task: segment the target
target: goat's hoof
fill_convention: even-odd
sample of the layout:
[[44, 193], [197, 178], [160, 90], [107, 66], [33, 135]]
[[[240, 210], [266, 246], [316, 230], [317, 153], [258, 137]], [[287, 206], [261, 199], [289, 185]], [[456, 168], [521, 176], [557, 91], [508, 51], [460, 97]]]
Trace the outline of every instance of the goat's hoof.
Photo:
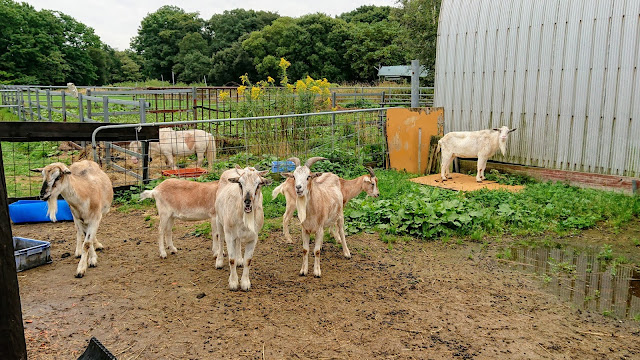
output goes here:
[[244, 291], [249, 291], [251, 286], [250, 282], [245, 283], [247, 284], [241, 284], [241, 289]]
[[482, 183], [482, 180], [477, 180], [476, 179], [477, 183]]
[[320, 278], [321, 276], [321, 274], [314, 274], [315, 279], [316, 278]]
[[299, 274], [299, 276], [305, 276], [308, 274], [306, 272], [302, 272], [302, 270]]
[[178, 251], [177, 248], [173, 247], [171, 248], [170, 249], [170, 253], [173, 254], [177, 254]]
[[166, 259], [167, 258], [167, 254], [165, 253], [161, 253], [160, 256], [162, 259]]
[[231, 282], [229, 285], [229, 289], [232, 291], [237, 291], [238, 289], [238, 283], [232, 284]]
[[92, 263], [94, 264], [89, 264], [90, 269], [91, 268], [93, 268], [97, 267], [97, 263]]
[[84, 273], [76, 273], [75, 276], [77, 278], [82, 278], [84, 275]]

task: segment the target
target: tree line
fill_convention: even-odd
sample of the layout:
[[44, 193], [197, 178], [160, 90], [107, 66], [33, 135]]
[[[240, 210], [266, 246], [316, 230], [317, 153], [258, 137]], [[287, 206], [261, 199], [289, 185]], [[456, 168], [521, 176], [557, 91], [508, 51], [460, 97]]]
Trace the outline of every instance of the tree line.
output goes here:
[[163, 6], [142, 19], [137, 35], [132, 38], [129, 50], [118, 51], [103, 43], [92, 28], [61, 12], [48, 10], [37, 11], [30, 5], [9, 0], [0, 0], [0, 56], [0, 83], [13, 84], [58, 85], [68, 82], [84, 85], [102, 85], [151, 79], [189, 83], [201, 83], [206, 81], [208, 85], [234, 85], [242, 74], [254, 79], [278, 78], [280, 59], [285, 57], [291, 64], [287, 72], [290, 79], [325, 78], [335, 83], [376, 81], [378, 66], [407, 64], [416, 57], [430, 70], [432, 82], [434, 65], [438, 15], [441, 0], [398, 0], [398, 7], [363, 6], [335, 17], [319, 13], [294, 18], [281, 16], [273, 12], [236, 9], [213, 15], [209, 20], [202, 19], [197, 12], [187, 12], [176, 6]]

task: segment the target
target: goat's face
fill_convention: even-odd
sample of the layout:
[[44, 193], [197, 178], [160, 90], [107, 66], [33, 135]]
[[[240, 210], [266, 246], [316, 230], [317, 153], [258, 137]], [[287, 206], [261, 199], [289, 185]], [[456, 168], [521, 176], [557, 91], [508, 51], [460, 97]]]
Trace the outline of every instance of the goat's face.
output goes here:
[[284, 173], [281, 175], [294, 179], [294, 186], [297, 196], [302, 197], [307, 196], [309, 191], [309, 185], [313, 179], [323, 174], [321, 173], [315, 173], [311, 172], [310, 168], [306, 166], [298, 166], [293, 173]]
[[261, 199], [261, 186], [271, 184], [272, 180], [263, 177], [269, 171], [258, 171], [252, 167], [247, 167], [241, 170], [236, 170], [239, 176], [234, 178], [229, 178], [228, 181], [232, 183], [236, 183], [239, 185], [242, 195], [243, 207], [244, 213], [251, 213], [254, 208], [254, 201], [257, 199]]
[[50, 164], [43, 168], [36, 169], [32, 169], [32, 171], [41, 172], [43, 177], [43, 182], [40, 194], [40, 199], [45, 201], [53, 197], [54, 199], [58, 197], [63, 189], [66, 175], [72, 174], [65, 164], [59, 162]]
[[365, 192], [366, 190], [367, 195], [375, 198], [379, 197], [378, 181], [377, 177], [373, 176], [365, 176], [364, 179], [363, 184]]
[[499, 138], [501, 142], [506, 142], [509, 133], [510, 133], [516, 130], [516, 128], [512, 129], [510, 129], [506, 126], [502, 126], [501, 128], [495, 128], [492, 130], [497, 131], [500, 133]]

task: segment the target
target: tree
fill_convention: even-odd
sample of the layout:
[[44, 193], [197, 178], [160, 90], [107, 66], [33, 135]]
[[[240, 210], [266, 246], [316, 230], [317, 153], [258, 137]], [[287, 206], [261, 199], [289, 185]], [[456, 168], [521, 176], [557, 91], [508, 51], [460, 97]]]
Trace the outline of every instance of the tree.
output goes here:
[[409, 50], [410, 57], [416, 59], [430, 71], [426, 82], [430, 85], [433, 84], [435, 73], [435, 66], [438, 20], [441, 0], [397, 0], [401, 7], [392, 11], [392, 16], [401, 24], [404, 29], [403, 34], [401, 38], [403, 47]]
[[352, 11], [344, 13], [338, 16], [340, 18], [348, 22], [357, 22], [372, 23], [379, 22], [384, 20], [388, 20], [391, 12], [391, 7], [387, 6], [381, 6], [363, 5]]
[[225, 85], [238, 84], [240, 76], [246, 73], [249, 77], [254, 79], [258, 76], [252, 58], [242, 45], [242, 41], [246, 39], [250, 35], [246, 34], [237, 41], [233, 43], [229, 46], [215, 53], [212, 58], [212, 65], [209, 75], [211, 84]]
[[224, 11], [222, 14], [214, 14], [205, 26], [206, 32], [210, 37], [212, 54], [229, 47], [241, 37], [246, 34], [259, 30], [270, 24], [280, 16], [276, 13], [261, 11], [238, 9]]
[[197, 13], [187, 13], [178, 7], [165, 5], [155, 12], [148, 15], [143, 19], [138, 31], [138, 35], [132, 39], [131, 46], [143, 58], [143, 72], [147, 77], [158, 79], [162, 77], [170, 79], [173, 66], [177, 63], [177, 56], [180, 50], [179, 44], [186, 35], [192, 33], [198, 33], [202, 34], [204, 22]]

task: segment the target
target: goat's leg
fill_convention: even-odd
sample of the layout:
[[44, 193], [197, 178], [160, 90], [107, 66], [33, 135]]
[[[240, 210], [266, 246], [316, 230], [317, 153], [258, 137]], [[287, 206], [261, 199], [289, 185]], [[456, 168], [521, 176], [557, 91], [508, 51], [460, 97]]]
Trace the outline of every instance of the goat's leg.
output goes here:
[[483, 156], [478, 156], [477, 167], [477, 173], [476, 180], [477, 182], [481, 182], [485, 179], [484, 174], [484, 170], [486, 167], [486, 165], [488, 158]]
[[302, 267], [299, 274], [301, 276], [306, 276], [308, 272], [308, 261], [309, 249], [310, 233], [308, 232], [303, 228], [302, 230], [303, 250], [303, 262]]
[[225, 237], [225, 233], [224, 233], [222, 225], [217, 223], [217, 220], [216, 222], [216, 227], [217, 231], [215, 235], [218, 239], [217, 241], [218, 243], [218, 250], [217, 248], [218, 253], [215, 264], [216, 269], [222, 269], [223, 265], [224, 257], [223, 247], [225, 242], [226, 242]]
[[345, 258], [349, 259], [351, 258], [351, 254], [346, 242], [346, 240], [344, 232], [344, 218], [341, 214], [338, 218], [336, 225], [336, 231], [339, 237], [343, 250], [343, 254]]
[[[169, 216], [164, 215], [166, 216], [160, 216], [159, 229], [158, 245], [160, 256], [160, 257], [164, 259], [168, 256], [167, 255], [165, 248], [165, 242], [164, 242], [167, 230], [167, 225], [169, 220]], [[169, 229], [170, 231], [170, 226]]]
[[85, 236], [85, 227], [82, 221], [76, 218], [76, 216], [73, 216], [74, 223], [76, 230], [77, 239], [76, 243], [75, 256], [76, 258], [80, 258], [82, 254], [82, 246]]
[[442, 156], [441, 161], [441, 177], [442, 181], [446, 181], [448, 178], [452, 178], [449, 175], [449, 168], [454, 158], [453, 154], [443, 151], [441, 153]]
[[241, 246], [242, 242], [238, 240], [235, 242], [236, 246], [236, 262], [237, 266], [243, 266], [244, 264], [244, 260], [242, 255]]
[[236, 266], [237, 266], [236, 262], [238, 255], [236, 252], [236, 245], [235, 243], [237, 240], [233, 238], [231, 234], [227, 233], [226, 232], [225, 237], [229, 259], [230, 274], [229, 279], [229, 286], [230, 290], [234, 290], [234, 291], [238, 289], [238, 279], [237, 270]]
[[321, 277], [320, 258], [320, 252], [322, 245], [324, 234], [324, 228], [320, 227], [316, 232], [315, 236], [314, 257], [314, 277], [318, 277], [317, 278]]
[[201, 152], [196, 152], [197, 158], [197, 167], [201, 167], [203, 163], [204, 159], [204, 151], [199, 151]]
[[286, 205], [286, 209], [284, 214], [283, 217], [283, 233], [285, 238], [285, 242], [288, 243], [293, 243], [293, 240], [290, 234], [289, 228], [289, 224], [293, 216], [294, 211], [296, 207], [295, 204], [295, 200], [291, 201], [287, 201]]
[[173, 170], [177, 170], [177, 164], [176, 166], [175, 160], [172, 153], [165, 153], [166, 161], [169, 168], [170, 166]]
[[94, 244], [95, 250], [101, 250], [105, 247], [97, 240], [97, 238], [93, 240]]
[[167, 220], [167, 224], [165, 228], [165, 236], [166, 236], [165, 240], [166, 246], [169, 250], [171, 254], [177, 254], [178, 250], [177, 249], [174, 245], [172, 239], [172, 228], [174, 223], [174, 219], [175, 218], [171, 217]]
[[249, 290], [251, 285], [249, 277], [250, 266], [252, 261], [253, 253], [258, 239], [257, 234], [248, 242], [247, 242], [245, 246], [243, 270], [242, 275], [240, 282], [241, 289], [245, 291]]
[[224, 252], [223, 239], [220, 238], [222, 233], [219, 231], [216, 217], [213, 217], [211, 220], [212, 250], [213, 254], [215, 261], [216, 259], [215, 265], [218, 270], [223, 267]]
[[76, 272], [76, 277], [79, 278], [83, 277], [90, 261], [90, 255], [91, 259], [92, 266], [97, 266], [97, 256], [93, 248], [93, 244], [92, 242], [96, 232], [99, 224], [99, 220], [97, 221], [90, 222], [87, 226], [85, 237], [82, 246], [82, 252], [81, 256]]

